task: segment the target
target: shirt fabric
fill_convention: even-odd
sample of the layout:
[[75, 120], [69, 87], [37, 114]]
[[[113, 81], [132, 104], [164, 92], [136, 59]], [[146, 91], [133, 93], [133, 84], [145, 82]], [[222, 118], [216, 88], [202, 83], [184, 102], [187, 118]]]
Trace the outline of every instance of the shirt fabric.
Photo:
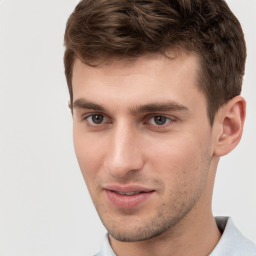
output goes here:
[[[219, 229], [222, 234], [221, 238], [216, 246], [209, 256], [256, 256], [256, 244], [255, 244], [243, 236], [239, 230], [235, 226], [233, 222], [230, 217], [215, 217], [215, 220]], [[106, 234], [103, 241], [102, 246], [99, 252], [92, 256], [116, 256], [111, 247], [109, 242], [108, 235]]]

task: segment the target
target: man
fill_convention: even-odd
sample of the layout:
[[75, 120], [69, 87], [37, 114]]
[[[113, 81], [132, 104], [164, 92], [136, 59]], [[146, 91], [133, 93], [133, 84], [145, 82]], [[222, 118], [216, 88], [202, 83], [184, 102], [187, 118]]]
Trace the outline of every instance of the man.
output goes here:
[[241, 139], [245, 117], [245, 101], [240, 95], [246, 56], [245, 42], [240, 24], [223, 0], [82, 0], [68, 19], [65, 35], [65, 71], [70, 94], [70, 107], [73, 115], [74, 145], [80, 167], [97, 212], [108, 232], [101, 249], [96, 255], [114, 255], [123, 256], [138, 255], [181, 256], [194, 255], [198, 256], [211, 255], [256, 255], [256, 246], [240, 234], [233, 224], [230, 218], [214, 218], [211, 209], [211, 203], [214, 181], [219, 158], [233, 150]]

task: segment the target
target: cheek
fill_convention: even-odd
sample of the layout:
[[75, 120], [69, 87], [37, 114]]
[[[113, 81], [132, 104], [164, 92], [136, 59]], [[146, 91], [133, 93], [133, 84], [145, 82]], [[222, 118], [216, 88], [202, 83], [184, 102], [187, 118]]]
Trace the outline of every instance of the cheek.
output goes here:
[[101, 147], [100, 147], [98, 142], [97, 144], [97, 137], [93, 136], [86, 136], [85, 134], [80, 128], [74, 127], [73, 136], [74, 146], [77, 159], [84, 178], [87, 184], [91, 182], [95, 177], [97, 174], [97, 169], [98, 171], [102, 162], [102, 152], [104, 147], [102, 143], [100, 143]]
[[201, 179], [201, 177], [206, 175], [209, 167], [209, 150], [207, 145], [202, 143], [194, 137], [188, 136], [176, 136], [178, 137], [169, 140], [165, 140], [160, 143], [153, 143], [154, 146], [148, 147], [147, 154], [147, 158], [152, 168], [156, 173], [162, 180], [174, 185], [178, 182], [186, 186], [187, 183], [191, 183], [191, 186], [195, 186]]
[[192, 207], [198, 200], [204, 189], [207, 180], [209, 167], [210, 167], [210, 160], [209, 156], [205, 150], [202, 150], [193, 146], [177, 145], [167, 148], [168, 145], [165, 144], [166, 147], [162, 147], [159, 150], [159, 156], [153, 163], [152, 170], [156, 171], [157, 175], [164, 185], [164, 189], [160, 191], [165, 206], [168, 212], [172, 209], [182, 212], [186, 208]]
[[193, 141], [186, 137], [182, 138], [180, 138], [182, 137], [177, 135], [177, 137], [171, 138], [163, 138], [162, 140], [158, 141], [154, 141], [150, 143], [150, 146], [145, 147], [147, 151], [146, 150], [147, 158], [148, 160], [158, 164], [174, 165], [177, 164], [181, 166], [193, 160], [194, 158], [198, 153], [197, 145], [195, 141]]

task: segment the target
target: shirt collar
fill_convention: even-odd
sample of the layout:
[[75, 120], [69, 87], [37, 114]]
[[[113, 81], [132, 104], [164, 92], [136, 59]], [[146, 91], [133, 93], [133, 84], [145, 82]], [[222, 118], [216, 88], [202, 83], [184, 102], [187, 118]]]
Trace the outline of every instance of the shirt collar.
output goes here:
[[99, 252], [93, 255], [94, 256], [116, 256], [112, 249], [110, 245], [108, 234], [107, 233], [104, 237], [104, 238], [101, 248]]
[[256, 245], [252, 242], [243, 236], [240, 231], [236, 228], [231, 218], [229, 217], [215, 217], [215, 220], [218, 227], [222, 234], [221, 238], [216, 246], [212, 252], [209, 256], [227, 256], [225, 255], [234, 256], [239, 256], [243, 255], [250, 256], [256, 256]]

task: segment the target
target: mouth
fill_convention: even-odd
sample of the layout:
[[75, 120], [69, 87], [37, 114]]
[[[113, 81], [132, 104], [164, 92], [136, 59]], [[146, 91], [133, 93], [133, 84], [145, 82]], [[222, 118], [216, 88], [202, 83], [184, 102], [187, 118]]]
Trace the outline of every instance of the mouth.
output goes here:
[[104, 186], [108, 201], [114, 206], [118, 208], [125, 209], [129, 209], [133, 208], [138, 207], [144, 203], [146, 201], [154, 194], [155, 190], [135, 185], [124, 186], [114, 185]]
[[129, 192], [125, 192], [115, 191], [111, 191], [117, 193], [121, 195], [131, 196], [134, 195], [142, 193], [145, 193], [143, 191]]

